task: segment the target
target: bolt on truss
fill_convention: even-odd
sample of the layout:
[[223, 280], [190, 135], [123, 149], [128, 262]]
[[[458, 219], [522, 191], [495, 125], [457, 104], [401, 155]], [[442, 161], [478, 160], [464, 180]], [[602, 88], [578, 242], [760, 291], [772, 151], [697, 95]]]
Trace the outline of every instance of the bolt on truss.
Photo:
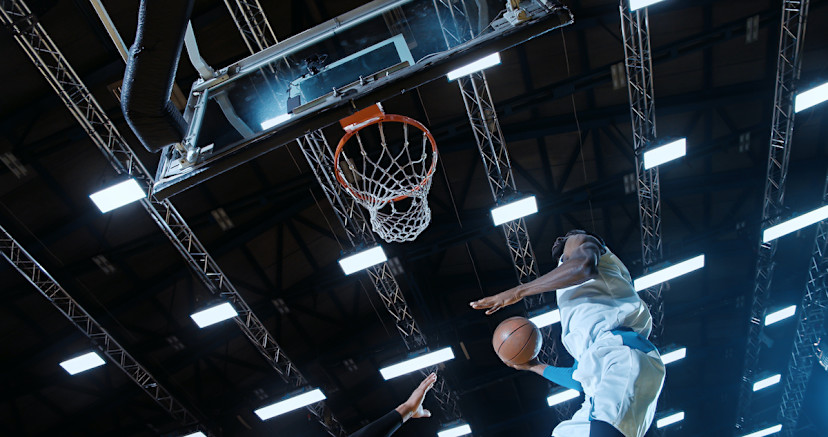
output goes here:
[[[801, 55], [807, 20], [808, 0], [800, 1], [784, 0], [782, 6], [782, 11], [776, 77], [766, 181], [761, 222], [763, 229], [779, 223], [783, 212], [784, 194], [792, 145], [795, 112], [794, 107], [794, 99], [801, 68]], [[753, 293], [748, 325], [747, 342], [739, 392], [736, 428], [745, 428], [751, 412], [752, 386], [761, 350], [761, 339], [763, 327], [762, 319], [766, 310], [766, 303], [772, 282], [774, 267], [773, 257], [777, 246], [776, 241], [763, 243], [760, 235], [760, 243], [758, 252]]]
[[[340, 184], [335, 180], [333, 151], [321, 130], [315, 130], [298, 139], [297, 142], [344, 230], [352, 248], [370, 247], [377, 244], [374, 234], [370, 230], [367, 220], [353, 198], [345, 193]], [[395, 325], [408, 350], [414, 351], [427, 347], [427, 343], [412, 314], [401, 290], [387, 262], [368, 268], [369, 276], [389, 313], [395, 321]], [[462, 417], [457, 402], [457, 396], [446, 383], [444, 378], [440, 378], [432, 391], [448, 421]], [[428, 374], [428, 370], [422, 372]]]
[[[627, 0], [621, 0], [620, 5], [621, 26], [624, 43], [625, 62], [630, 106], [634, 150], [636, 158], [637, 191], [641, 226], [642, 258], [645, 271], [662, 259], [660, 184], [658, 167], [645, 170], [643, 152], [654, 143], [657, 137], [656, 132], [654, 93], [648, 15], [646, 8], [631, 12]], [[663, 330], [663, 283], [644, 290], [644, 299], [649, 306], [653, 321], [652, 338], [654, 343], [659, 343]]]
[[188, 428], [196, 427], [204, 432], [209, 432], [206, 426], [165, 388], [138, 362], [82, 307], [70, 295], [4, 228], [0, 225], [0, 254], [54, 306], [105, 355], [149, 396], [183, 427]]
[[[151, 193], [154, 179], [128, 145], [126, 141], [78, 76], [27, 6], [22, 0], [0, 0], [0, 22], [11, 30], [16, 40], [85, 131], [119, 174], [128, 175], [136, 179], [146, 192]], [[286, 383], [297, 387], [306, 386], [307, 382], [236, 289], [169, 200], [159, 200], [150, 195], [140, 202], [210, 292], [231, 302], [238, 313], [235, 322], [250, 341]], [[330, 434], [336, 436], [344, 435], [344, 430], [332, 415], [324, 402], [307, 408]]]
[[[828, 302], [828, 222], [823, 221], [818, 224], [812, 255], [809, 261], [808, 276], [800, 309], [799, 319], [784, 385], [778, 417], [783, 427], [783, 433], [788, 436], [794, 436], [800, 412], [818, 353], [817, 346], [825, 336], [825, 319]], [[826, 179], [823, 194], [823, 204], [828, 204], [828, 173]]]

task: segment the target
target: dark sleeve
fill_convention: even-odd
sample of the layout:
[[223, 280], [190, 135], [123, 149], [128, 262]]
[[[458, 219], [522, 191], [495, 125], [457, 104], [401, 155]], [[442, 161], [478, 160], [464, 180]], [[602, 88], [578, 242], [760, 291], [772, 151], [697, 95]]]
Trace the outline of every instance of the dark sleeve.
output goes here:
[[402, 416], [395, 410], [391, 410], [391, 411], [379, 419], [369, 424], [350, 436], [351, 437], [390, 437], [402, 424]]

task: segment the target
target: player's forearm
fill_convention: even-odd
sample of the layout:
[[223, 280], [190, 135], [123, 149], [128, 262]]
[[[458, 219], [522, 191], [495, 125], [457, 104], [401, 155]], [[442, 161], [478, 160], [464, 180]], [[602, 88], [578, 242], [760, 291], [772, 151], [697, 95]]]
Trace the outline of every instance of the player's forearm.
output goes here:
[[589, 259], [579, 260], [570, 260], [562, 264], [548, 273], [528, 283], [524, 284], [518, 288], [518, 293], [521, 297], [525, 297], [580, 284], [598, 276], [596, 263]]

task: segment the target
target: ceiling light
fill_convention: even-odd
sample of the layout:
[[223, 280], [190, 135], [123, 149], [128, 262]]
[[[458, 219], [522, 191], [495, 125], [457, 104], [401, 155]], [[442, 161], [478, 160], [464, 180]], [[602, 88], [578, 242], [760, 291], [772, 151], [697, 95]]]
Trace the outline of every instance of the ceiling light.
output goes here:
[[199, 431], [183, 436], [184, 437], [206, 437], [206, 436], [203, 432]]
[[771, 313], [770, 313], [765, 316], [765, 327], [770, 325], [791, 317], [796, 314], [796, 305], [793, 305]]
[[827, 83], [798, 94], [795, 99], [795, 112], [799, 112], [828, 100], [828, 83]]
[[293, 116], [289, 112], [270, 119], [266, 120], [261, 123], [261, 129], [266, 130], [275, 126], [283, 123], [289, 120]]
[[529, 320], [533, 323], [539, 328], [545, 327], [556, 323], [560, 322], [561, 318], [559, 309], [555, 309], [533, 317], [532, 316]]
[[365, 250], [350, 256], [343, 258], [338, 261], [345, 274], [348, 275], [386, 261], [387, 259], [386, 254], [381, 246], [377, 246], [370, 249]]
[[661, 428], [678, 422], [684, 420], [685, 414], [683, 411], [681, 411], [674, 414], [671, 414], [657, 420], [656, 424], [657, 428]]
[[537, 212], [538, 210], [537, 204], [535, 196], [530, 196], [492, 209], [491, 213], [495, 226], [524, 217]]
[[742, 436], [743, 437], [762, 437], [777, 433], [782, 430], [782, 425], [778, 424], [771, 427], [767, 428]]
[[678, 140], [645, 152], [643, 155], [644, 159], [644, 165], [645, 169], [649, 169], [673, 160], [682, 157], [686, 155], [686, 139], [683, 138]]
[[450, 72], [446, 76], [449, 81], [452, 81], [460, 77], [466, 76], [471, 74], [499, 64], [501, 63], [501, 59], [499, 53], [494, 53]]
[[679, 263], [661, 270], [643, 276], [634, 280], [634, 286], [636, 291], [640, 291], [654, 286], [660, 283], [665, 282], [704, 267], [705, 255], [700, 255], [691, 259]]
[[263, 421], [288, 412], [295, 410], [320, 401], [327, 398], [319, 389], [315, 389], [255, 410], [254, 413]]
[[90, 352], [83, 355], [61, 362], [60, 366], [64, 368], [70, 375], [73, 375], [102, 365], [106, 362], [95, 352]]
[[467, 424], [461, 424], [463, 425], [454, 426], [444, 429], [438, 432], [438, 437], [456, 437], [471, 434], [471, 427]]
[[639, 9], [647, 7], [653, 4], [660, 2], [664, 0], [630, 0], [630, 9], [631, 11], [635, 11]]
[[380, 372], [386, 381], [408, 373], [421, 369], [435, 365], [448, 360], [454, 359], [453, 350], [449, 347], [437, 351], [425, 354], [412, 359], [407, 360], [397, 364], [380, 369]]
[[768, 242], [794, 232], [808, 226], [819, 222], [828, 218], [828, 205], [807, 213], [766, 229], [763, 233], [763, 242]]
[[781, 374], [776, 374], [769, 377], [760, 380], [754, 383], [753, 387], [753, 391], [755, 392], [774, 385], [781, 381]]
[[666, 365], [680, 360], [686, 357], [686, 347], [682, 347], [675, 350], [662, 354], [661, 356], [663, 364]]
[[146, 197], [146, 194], [135, 179], [131, 178], [129, 179], [89, 195], [90, 199], [95, 203], [102, 213], [108, 212]]
[[193, 314], [190, 316], [200, 328], [203, 328], [217, 323], [237, 316], [238, 314], [230, 303], [225, 302]]
[[567, 401], [576, 398], [580, 396], [580, 392], [576, 390], [572, 389], [564, 389], [556, 392], [549, 396], [547, 399], [548, 404], [550, 407]]

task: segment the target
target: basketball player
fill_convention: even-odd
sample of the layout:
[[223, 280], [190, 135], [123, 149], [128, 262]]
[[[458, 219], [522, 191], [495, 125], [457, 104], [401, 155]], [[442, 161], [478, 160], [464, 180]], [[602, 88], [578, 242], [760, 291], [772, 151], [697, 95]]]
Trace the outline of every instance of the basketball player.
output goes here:
[[559, 262], [558, 267], [533, 281], [469, 304], [476, 309], [486, 309], [487, 316], [526, 297], [555, 290], [561, 317], [562, 339], [565, 348], [576, 360], [574, 368], [552, 367], [534, 360], [526, 364], [512, 367], [537, 373], [559, 384], [585, 392], [585, 402], [571, 419], [562, 422], [553, 430], [552, 437], [622, 437], [642, 437], [651, 425], [665, 374], [663, 363], [657, 350], [647, 339], [652, 327], [652, 319], [647, 307], [635, 291], [628, 271], [621, 261], [607, 249], [600, 237], [580, 230], [573, 230], [556, 240], [551, 252]]
[[392, 410], [384, 416], [364, 427], [349, 437], [390, 437], [405, 422], [412, 418], [416, 418], [431, 417], [430, 411], [423, 408], [422, 404], [427, 393], [433, 386], [437, 379], [436, 373], [430, 373], [419, 385], [412, 393], [407, 401]]

